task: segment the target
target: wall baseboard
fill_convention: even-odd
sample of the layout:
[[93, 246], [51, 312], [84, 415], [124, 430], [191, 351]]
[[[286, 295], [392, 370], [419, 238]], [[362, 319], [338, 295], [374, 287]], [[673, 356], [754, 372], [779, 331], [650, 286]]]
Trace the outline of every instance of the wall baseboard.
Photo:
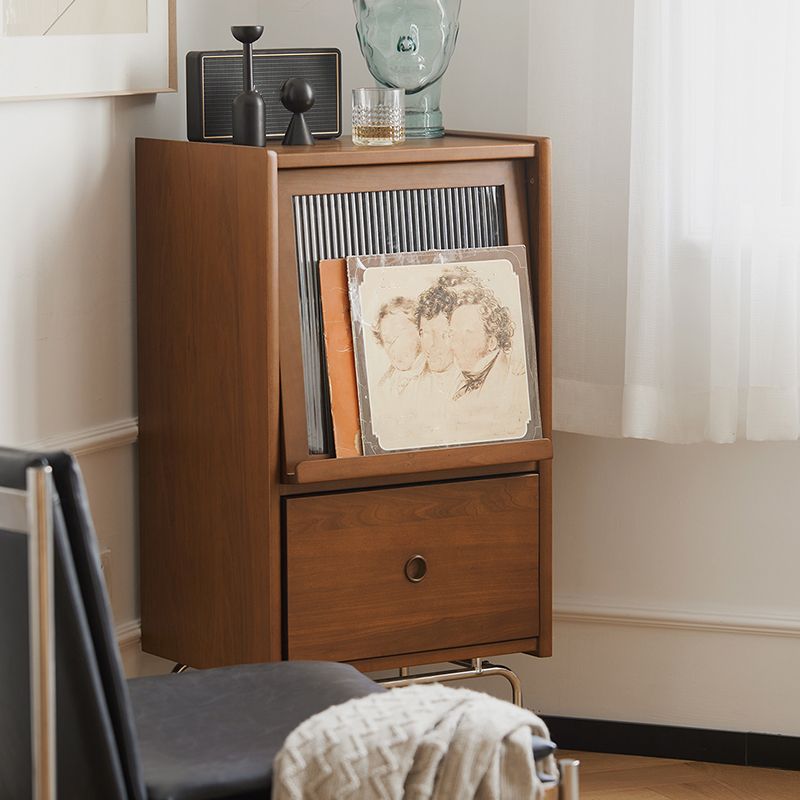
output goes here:
[[800, 737], [744, 732], [738, 732], [566, 717], [543, 716], [552, 737], [561, 749], [603, 753], [609, 753], [795, 770], [800, 770]]
[[721, 613], [709, 614], [683, 610], [608, 606], [583, 603], [575, 598], [555, 598], [554, 619], [559, 622], [645, 627], [743, 635], [800, 637], [800, 618], [780, 616], [728, 614]]
[[38, 450], [67, 450], [79, 457], [128, 445], [135, 443], [138, 437], [138, 420], [135, 416], [105, 424], [63, 434], [54, 435], [20, 445], [21, 449]]
[[141, 638], [141, 625], [139, 620], [136, 620], [121, 624], [116, 627], [116, 633], [118, 645], [121, 650], [140, 646]]

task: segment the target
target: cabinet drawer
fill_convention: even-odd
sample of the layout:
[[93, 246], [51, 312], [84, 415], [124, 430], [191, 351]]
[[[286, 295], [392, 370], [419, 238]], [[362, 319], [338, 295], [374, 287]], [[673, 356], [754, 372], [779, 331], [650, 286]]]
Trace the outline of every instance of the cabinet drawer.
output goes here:
[[[527, 475], [421, 486], [362, 491], [286, 499], [287, 611], [288, 657], [292, 659], [324, 659], [347, 661], [528, 638], [538, 636], [538, 475]], [[424, 565], [420, 559], [408, 561], [421, 555], [427, 568], [423, 578], [415, 581]]]

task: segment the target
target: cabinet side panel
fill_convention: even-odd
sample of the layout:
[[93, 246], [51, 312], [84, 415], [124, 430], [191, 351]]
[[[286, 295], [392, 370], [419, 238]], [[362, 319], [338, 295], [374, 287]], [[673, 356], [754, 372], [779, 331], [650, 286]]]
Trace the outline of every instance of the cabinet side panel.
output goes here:
[[[552, 440], [552, 260], [551, 205], [551, 142], [549, 138], [536, 137], [536, 157], [528, 162], [531, 258], [534, 269], [535, 298], [537, 311], [537, 347], [539, 384], [543, 435]], [[534, 654], [541, 656], [552, 656], [552, 517], [553, 461], [541, 461], [540, 465], [539, 548], [540, 573], [539, 596], [540, 630], [538, 647]]]
[[139, 406], [139, 471], [143, 647], [146, 651], [197, 667], [278, 659], [280, 638], [279, 533], [277, 524], [277, 343], [272, 335], [275, 317], [274, 221], [270, 224], [269, 195], [275, 192], [276, 161], [262, 150], [192, 143], [137, 140], [136, 171]]

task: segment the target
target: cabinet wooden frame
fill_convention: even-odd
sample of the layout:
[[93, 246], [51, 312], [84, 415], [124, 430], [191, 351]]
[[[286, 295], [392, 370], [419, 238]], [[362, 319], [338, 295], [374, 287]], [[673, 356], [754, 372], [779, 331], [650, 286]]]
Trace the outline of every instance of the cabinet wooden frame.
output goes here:
[[[293, 224], [292, 199], [296, 195], [329, 194], [343, 191], [356, 192], [388, 191], [400, 189], [426, 189], [488, 185], [502, 186], [505, 194], [506, 226], [509, 243], [529, 245], [529, 222], [525, 211], [527, 207], [525, 161], [507, 160], [464, 161], [454, 171], [452, 163], [368, 166], [322, 167], [288, 171], [279, 183], [279, 217], [282, 230], [290, 230]], [[284, 236], [280, 243], [281, 325], [281, 392], [284, 432], [284, 475], [291, 482], [297, 479], [297, 467], [304, 462], [329, 456], [309, 454], [305, 402], [305, 384], [300, 336], [300, 314], [298, 302], [297, 250], [295, 237]], [[360, 469], [371, 469], [379, 476], [384, 456], [370, 456]]]
[[[541, 656], [550, 655], [552, 638], [551, 539], [552, 497], [550, 143], [547, 138], [460, 134], [388, 148], [358, 148], [346, 139], [322, 142], [311, 148], [245, 148], [228, 145], [150, 140], [137, 140], [137, 240], [138, 244], [141, 560], [143, 649], [197, 667], [287, 658], [286, 535], [285, 498], [526, 473], [538, 474], [538, 538], [537, 637], [396, 655], [380, 652], [358, 660], [357, 666], [369, 669], [523, 650]], [[298, 285], [292, 195], [469, 185], [503, 185], [509, 243], [528, 246], [536, 326], [539, 391], [544, 439], [345, 459], [309, 454], [298, 309]]]

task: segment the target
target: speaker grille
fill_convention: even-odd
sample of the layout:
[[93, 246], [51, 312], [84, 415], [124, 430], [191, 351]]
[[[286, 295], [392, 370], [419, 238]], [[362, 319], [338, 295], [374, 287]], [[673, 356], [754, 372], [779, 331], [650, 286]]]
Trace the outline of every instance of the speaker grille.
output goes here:
[[309, 453], [330, 453], [332, 438], [329, 390], [325, 357], [318, 268], [320, 260], [350, 256], [446, 249], [501, 246], [507, 244], [503, 185], [457, 188], [416, 189], [300, 196], [292, 197], [299, 279], [301, 322], [301, 339], [306, 380], [305, 393], [308, 427]]
[[[275, 53], [254, 51], [253, 64], [255, 86], [265, 100], [267, 138], [282, 138], [292, 116], [280, 103], [279, 92], [285, 80], [291, 77], [303, 77], [311, 83], [315, 94], [315, 104], [305, 117], [312, 133], [317, 136], [338, 136], [340, 131], [339, 51], [297, 52], [283, 52]], [[207, 53], [202, 58], [202, 119], [204, 140], [232, 140], [232, 102], [242, 90], [243, 73], [241, 52]]]

